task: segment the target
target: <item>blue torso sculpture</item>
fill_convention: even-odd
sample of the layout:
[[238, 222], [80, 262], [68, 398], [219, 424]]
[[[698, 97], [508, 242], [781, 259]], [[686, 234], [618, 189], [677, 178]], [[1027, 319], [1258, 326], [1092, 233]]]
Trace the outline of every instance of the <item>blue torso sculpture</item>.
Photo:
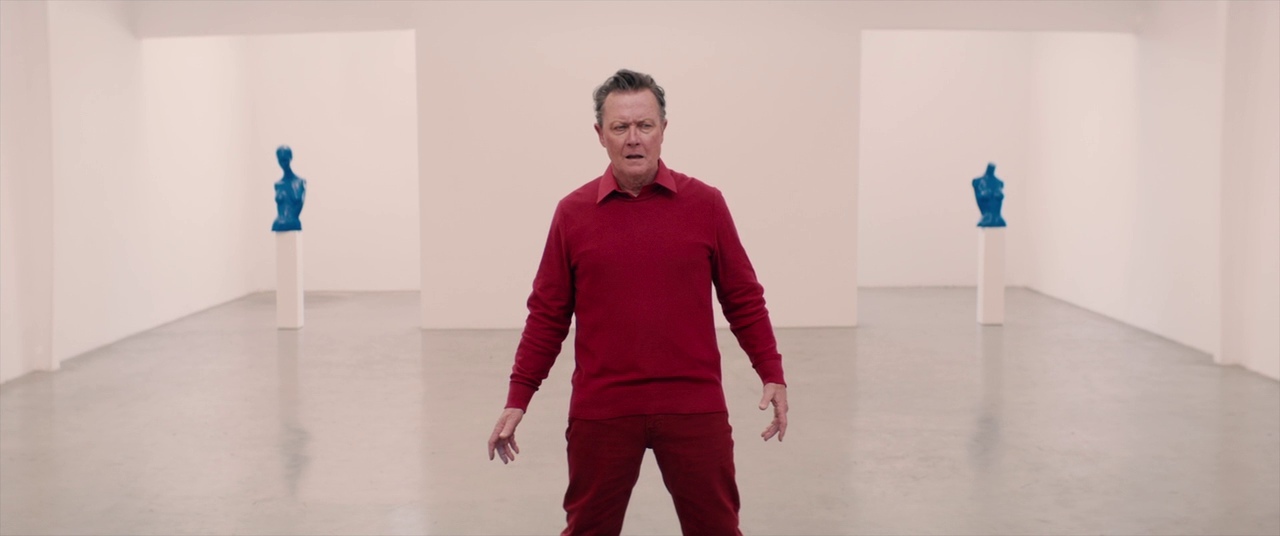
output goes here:
[[984, 175], [972, 180], [972, 184], [976, 200], [982, 216], [977, 227], [1006, 227], [1006, 223], [1000, 213], [1004, 197], [1003, 190], [1004, 183], [994, 175], [995, 163], [989, 163]]
[[299, 217], [305, 201], [306, 191], [306, 180], [295, 175], [290, 166], [292, 158], [292, 150], [287, 146], [280, 146], [276, 152], [278, 162], [284, 172], [284, 177], [274, 185], [277, 208], [277, 217], [272, 224], [272, 232], [301, 231], [301, 224]]

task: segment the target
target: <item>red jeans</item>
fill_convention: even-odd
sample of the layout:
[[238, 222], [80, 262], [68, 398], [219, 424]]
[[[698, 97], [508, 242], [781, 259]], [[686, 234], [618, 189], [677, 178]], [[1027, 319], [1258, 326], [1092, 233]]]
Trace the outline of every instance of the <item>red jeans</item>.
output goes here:
[[671, 493], [684, 535], [742, 535], [738, 528], [739, 496], [735, 479], [732, 436], [727, 413], [633, 416], [602, 420], [570, 419], [567, 431], [569, 483], [564, 502], [568, 524], [562, 535], [617, 535], [621, 531], [625, 513], [646, 449], [652, 449], [667, 489]]

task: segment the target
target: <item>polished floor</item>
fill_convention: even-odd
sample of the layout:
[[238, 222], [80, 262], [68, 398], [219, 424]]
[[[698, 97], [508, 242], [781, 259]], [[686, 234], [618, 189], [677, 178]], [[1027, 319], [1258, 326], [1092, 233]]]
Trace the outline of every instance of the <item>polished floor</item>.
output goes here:
[[[564, 434], [572, 354], [563, 355], [518, 431], [523, 454], [510, 466], [486, 459], [485, 442], [502, 405], [518, 331], [422, 331], [417, 328], [417, 293], [309, 294], [306, 328], [298, 332], [273, 330], [274, 297], [258, 294], [184, 319], [69, 361], [60, 372], [32, 374], [0, 386], [0, 534], [446, 534], [450, 535], [555, 534], [562, 528], [561, 496], [566, 482]], [[1280, 534], [1280, 384], [1237, 368], [1215, 366], [1201, 353], [1035, 293], [1011, 289], [1005, 327], [976, 326], [973, 289], [864, 290], [859, 329], [779, 329], [793, 406], [787, 441], [763, 443], [758, 436], [769, 418], [757, 409], [760, 385], [728, 331], [720, 334], [735, 434], [744, 533], [757, 535], [888, 534]], [[674, 510], [649, 455], [627, 514], [625, 534], [679, 534]]]

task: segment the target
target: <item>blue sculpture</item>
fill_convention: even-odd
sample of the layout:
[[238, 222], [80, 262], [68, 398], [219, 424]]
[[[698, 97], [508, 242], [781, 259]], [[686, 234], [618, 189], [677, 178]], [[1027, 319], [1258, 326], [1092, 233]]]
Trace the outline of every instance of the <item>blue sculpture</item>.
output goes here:
[[299, 218], [305, 201], [306, 191], [306, 180], [295, 175], [291, 168], [292, 152], [290, 147], [283, 145], [276, 150], [276, 154], [278, 162], [284, 172], [284, 177], [274, 184], [277, 209], [277, 217], [272, 224], [272, 231], [276, 232], [291, 231], [301, 231], [301, 224]]
[[979, 209], [982, 216], [977, 227], [1006, 227], [1006, 223], [1000, 213], [1004, 197], [1003, 190], [1004, 183], [994, 175], [995, 163], [989, 163], [983, 176], [973, 179], [972, 184]]

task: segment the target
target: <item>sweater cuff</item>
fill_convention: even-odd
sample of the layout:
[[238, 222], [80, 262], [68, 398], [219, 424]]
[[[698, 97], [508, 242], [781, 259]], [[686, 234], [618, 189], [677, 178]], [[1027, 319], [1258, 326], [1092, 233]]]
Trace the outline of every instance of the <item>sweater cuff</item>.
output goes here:
[[515, 408], [527, 412], [527, 408], [536, 390], [533, 388], [523, 383], [511, 382], [509, 386], [509, 391], [505, 408]]
[[777, 383], [786, 386], [781, 359], [773, 359], [757, 363], [756, 367], [756, 371], [764, 384], [771, 383]]

